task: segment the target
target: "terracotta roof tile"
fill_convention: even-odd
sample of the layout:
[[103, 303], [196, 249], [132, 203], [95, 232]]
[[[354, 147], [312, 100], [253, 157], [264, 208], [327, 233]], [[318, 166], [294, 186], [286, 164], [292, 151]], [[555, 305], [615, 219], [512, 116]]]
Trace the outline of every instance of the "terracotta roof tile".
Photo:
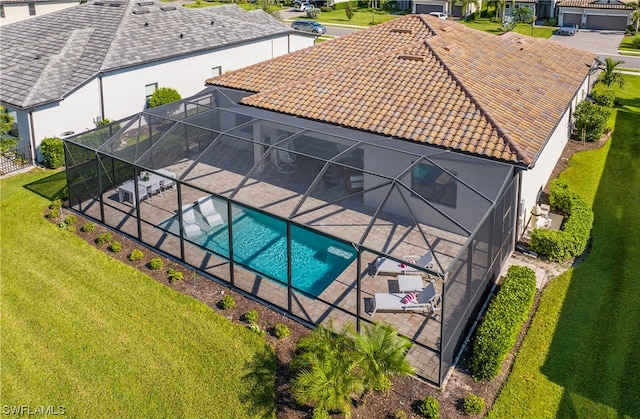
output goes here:
[[410, 15], [390, 22], [209, 80], [210, 84], [257, 92], [243, 99], [243, 104], [377, 133], [406, 140], [426, 143], [512, 162], [531, 164], [563, 115], [570, 101], [585, 79], [595, 55], [546, 40], [536, 39], [512, 33], [500, 36], [483, 33], [456, 23], [420, 15]]
[[623, 0], [625, 1], [617, 0], [565, 0], [558, 2], [557, 6], [564, 7], [574, 7], [594, 9], [601, 9], [634, 10], [635, 7], [631, 4], [634, 0]]

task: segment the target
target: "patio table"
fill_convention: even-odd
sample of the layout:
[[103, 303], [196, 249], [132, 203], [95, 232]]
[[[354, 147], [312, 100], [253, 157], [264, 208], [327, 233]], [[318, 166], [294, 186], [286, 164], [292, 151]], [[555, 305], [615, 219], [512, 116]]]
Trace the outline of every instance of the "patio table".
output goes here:
[[[135, 187], [135, 183], [132, 179], [123, 184], [118, 187], [118, 192], [119, 202], [122, 203], [127, 197], [135, 209], [135, 205], [136, 206], [134, 189]], [[139, 184], [138, 187], [138, 192], [140, 199], [144, 199], [147, 195], [147, 188]]]
[[[174, 180], [170, 180], [163, 178], [160, 182], [162, 189], [166, 189], [170, 186], [173, 190], [176, 186], [176, 182]], [[156, 171], [160, 174], [172, 179], [176, 179], [176, 173], [170, 171], [165, 169], [159, 169]]]
[[165, 179], [160, 176], [155, 174], [149, 173], [149, 180], [144, 180], [139, 177], [138, 184], [146, 188], [148, 197], [151, 198], [152, 193], [155, 191], [160, 191], [161, 182]]
[[398, 275], [397, 279], [398, 281], [399, 292], [404, 293], [415, 291], [422, 291], [424, 287], [423, 280], [421, 275]]

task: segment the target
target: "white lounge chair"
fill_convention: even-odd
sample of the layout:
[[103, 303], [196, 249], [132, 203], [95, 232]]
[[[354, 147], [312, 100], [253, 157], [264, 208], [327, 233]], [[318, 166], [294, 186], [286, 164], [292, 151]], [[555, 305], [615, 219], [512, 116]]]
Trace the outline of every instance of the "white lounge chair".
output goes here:
[[212, 227], [223, 224], [224, 222], [221, 215], [217, 211], [215, 208], [213, 198], [210, 196], [198, 198], [198, 206], [203, 217], [206, 221], [209, 226]]
[[440, 317], [434, 314], [441, 309], [441, 294], [435, 292], [435, 288], [433, 283], [429, 283], [422, 291], [417, 294], [415, 302], [403, 303], [402, 300], [407, 294], [401, 293], [374, 293], [374, 306], [371, 315], [373, 317], [377, 310], [388, 311], [406, 311], [411, 310], [428, 311], [435, 316], [436, 320]]
[[[393, 260], [380, 257], [376, 259], [375, 273], [374, 277], [378, 275], [379, 273], [391, 275], [395, 275], [409, 273], [419, 273], [420, 271], [413, 267], [403, 263], [399, 263]], [[421, 257], [409, 256], [403, 256], [405, 260], [411, 259], [418, 260], [413, 264], [424, 268], [433, 269], [433, 254], [429, 251]]]
[[189, 238], [198, 236], [204, 233], [197, 223], [194, 210], [193, 205], [186, 205], [182, 207], [183, 230], [185, 237]]

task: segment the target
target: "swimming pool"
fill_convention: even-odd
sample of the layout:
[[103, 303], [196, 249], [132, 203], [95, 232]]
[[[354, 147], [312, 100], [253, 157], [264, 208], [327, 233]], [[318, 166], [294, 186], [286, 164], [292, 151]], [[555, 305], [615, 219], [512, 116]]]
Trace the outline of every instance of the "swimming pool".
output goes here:
[[[273, 279], [284, 284], [287, 284], [287, 257], [286, 222], [258, 212], [244, 208], [233, 218], [233, 260], [244, 265], [257, 273]], [[292, 273], [292, 287], [315, 298], [344, 271], [356, 259], [356, 251], [351, 246], [305, 229], [292, 225], [291, 231]], [[195, 239], [197, 243], [217, 254], [230, 257], [227, 224]]]

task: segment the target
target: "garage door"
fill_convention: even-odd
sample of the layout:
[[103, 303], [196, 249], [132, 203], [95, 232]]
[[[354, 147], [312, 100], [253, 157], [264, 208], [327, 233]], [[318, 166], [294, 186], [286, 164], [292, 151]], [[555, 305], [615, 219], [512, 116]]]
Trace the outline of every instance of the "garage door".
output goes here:
[[587, 15], [586, 28], [591, 29], [616, 30], [626, 30], [626, 26], [627, 18], [624, 16], [611, 16], [591, 15]]
[[419, 14], [427, 14], [431, 12], [444, 12], [443, 7], [442, 5], [417, 4], [416, 5], [416, 13]]
[[563, 24], [577, 24], [579, 28], [581, 25], [581, 14], [576, 14], [564, 13], [563, 16]]
[[453, 8], [453, 16], [456, 17], [462, 17], [462, 5], [454, 5]]

